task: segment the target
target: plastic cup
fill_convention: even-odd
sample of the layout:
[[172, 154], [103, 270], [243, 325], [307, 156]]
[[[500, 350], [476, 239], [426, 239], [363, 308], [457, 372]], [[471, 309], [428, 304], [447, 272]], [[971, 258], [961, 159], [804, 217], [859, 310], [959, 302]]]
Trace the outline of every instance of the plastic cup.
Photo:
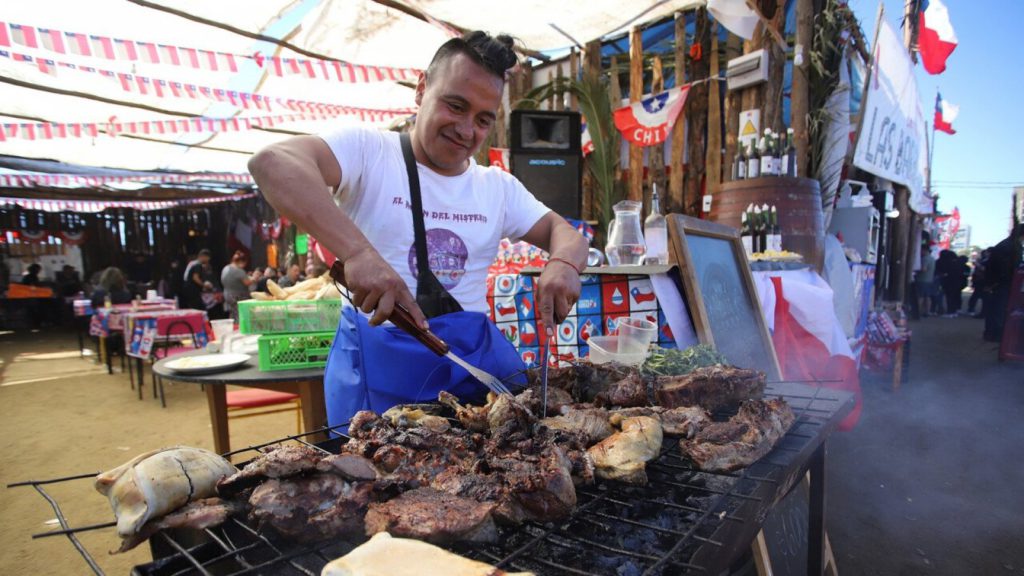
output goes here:
[[642, 364], [646, 358], [646, 351], [633, 354], [621, 354], [619, 348], [619, 336], [591, 336], [588, 341], [589, 347], [589, 359], [594, 364], [605, 364], [610, 362], [614, 362], [625, 365], [638, 366]]
[[656, 324], [643, 318], [622, 317], [617, 320], [617, 331], [619, 343], [619, 353], [627, 355], [642, 354], [646, 355], [657, 329]]
[[215, 341], [222, 342], [226, 336], [232, 333], [234, 329], [234, 321], [231, 319], [220, 319], [218, 320], [212, 320], [210, 323], [212, 328]]

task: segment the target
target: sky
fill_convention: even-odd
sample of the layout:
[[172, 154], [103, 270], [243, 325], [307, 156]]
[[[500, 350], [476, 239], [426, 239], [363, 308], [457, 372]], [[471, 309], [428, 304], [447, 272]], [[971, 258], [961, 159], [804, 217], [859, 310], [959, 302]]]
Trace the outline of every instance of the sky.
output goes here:
[[[941, 92], [943, 99], [961, 108], [953, 125], [956, 135], [936, 133], [933, 160], [932, 188], [939, 196], [939, 212], [948, 213], [959, 207], [962, 225], [971, 225], [971, 244], [983, 247], [991, 246], [1007, 236], [1011, 223], [1011, 196], [1014, 185], [1024, 187], [1024, 118], [1020, 114], [1020, 103], [1024, 96], [1024, 51], [1019, 43], [1020, 23], [1024, 21], [1024, 3], [1020, 0], [944, 0], [958, 40], [958, 46], [947, 61], [947, 69], [939, 75], [929, 75], [919, 63], [915, 68], [919, 94], [926, 117], [930, 125], [937, 90]], [[849, 4], [860, 21], [868, 40], [873, 39], [879, 0], [850, 0]], [[901, 30], [904, 0], [885, 0], [885, 17], [894, 28]]]

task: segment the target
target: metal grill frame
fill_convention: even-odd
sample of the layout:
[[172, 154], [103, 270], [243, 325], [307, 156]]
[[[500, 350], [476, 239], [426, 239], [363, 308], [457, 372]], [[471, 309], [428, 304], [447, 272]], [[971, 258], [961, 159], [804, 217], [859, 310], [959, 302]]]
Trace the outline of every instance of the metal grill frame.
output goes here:
[[[681, 455], [676, 437], [666, 437], [660, 456], [647, 464], [649, 483], [644, 487], [632, 487], [609, 481], [577, 488], [578, 505], [564, 522], [544, 524], [532, 522], [500, 530], [501, 542], [515, 545], [456, 545], [450, 549], [464, 556], [488, 562], [502, 569], [557, 575], [595, 575], [594, 566], [569, 566], [543, 552], [547, 550], [573, 548], [630, 561], [642, 575], [673, 574], [720, 574], [747, 551], [771, 508], [799, 483], [808, 470], [812, 471], [809, 567], [821, 566], [821, 543], [824, 523], [823, 478], [825, 440], [854, 405], [851, 393], [793, 382], [768, 383], [765, 397], [784, 397], [797, 416], [793, 426], [769, 454], [737, 473], [721, 474], [698, 471]], [[293, 545], [259, 532], [244, 521], [233, 518], [223, 526], [199, 531], [192, 530], [160, 531], [149, 540], [155, 561], [134, 567], [133, 574], [141, 576], [233, 574], [291, 574], [317, 576], [324, 564], [344, 554], [360, 542]], [[96, 473], [7, 485], [33, 487], [53, 508], [61, 529], [34, 535], [33, 539], [65, 535], [96, 575], [105, 574], [75, 534], [79, 532], [108, 528], [112, 542], [116, 540], [112, 521], [71, 526], [57, 501], [46, 492], [45, 485], [93, 479]], [[663, 536], [673, 542], [659, 550], [635, 550], [572, 533], [572, 528], [582, 522], [600, 529], [616, 522]], [[629, 517], [627, 510], [640, 505], [656, 506], [697, 516], [687, 525], [674, 529]], [[347, 440], [338, 427], [326, 429], [339, 437], [315, 445], [304, 439], [326, 431], [308, 432], [228, 452], [225, 457], [243, 454], [255, 457], [266, 448], [291, 440], [330, 453]], [[658, 494], [674, 490], [708, 494], [705, 507], [656, 499]], [[602, 510], [605, 506], [624, 511], [617, 514]]]

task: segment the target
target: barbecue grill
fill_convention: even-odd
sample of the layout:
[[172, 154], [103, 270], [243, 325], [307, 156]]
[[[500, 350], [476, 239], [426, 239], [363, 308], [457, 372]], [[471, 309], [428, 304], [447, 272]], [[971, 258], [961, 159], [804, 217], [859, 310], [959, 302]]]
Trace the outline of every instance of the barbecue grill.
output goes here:
[[[785, 397], [798, 419], [771, 453], [737, 473], [721, 474], [697, 471], [681, 454], [676, 438], [666, 437], [659, 457], [647, 464], [648, 485], [640, 487], [608, 482], [577, 488], [578, 505], [569, 518], [557, 523], [529, 523], [501, 529], [498, 544], [453, 545], [452, 550], [465, 556], [488, 562], [506, 570], [531, 571], [546, 575], [627, 575], [721, 574], [745, 554], [771, 507], [796, 486], [808, 470], [811, 474], [810, 497], [808, 574], [820, 574], [823, 566], [825, 440], [854, 404], [851, 393], [790, 382], [768, 384], [765, 397]], [[258, 531], [243, 519], [231, 519], [222, 526], [202, 531], [187, 530], [159, 532], [149, 540], [154, 561], [134, 567], [135, 576], [155, 576], [272, 574], [318, 576], [324, 564], [348, 552], [360, 542], [327, 542], [314, 545], [295, 545]], [[103, 572], [75, 534], [85, 531], [107, 529], [114, 543], [113, 521], [72, 526], [57, 501], [45, 489], [51, 484], [91, 480], [95, 473], [62, 478], [13, 484], [32, 486], [50, 503], [62, 528], [33, 537], [66, 536], [97, 575]], [[288, 440], [304, 442], [304, 433], [229, 453], [255, 457], [261, 449]], [[314, 446], [333, 453], [348, 438], [341, 436]]]

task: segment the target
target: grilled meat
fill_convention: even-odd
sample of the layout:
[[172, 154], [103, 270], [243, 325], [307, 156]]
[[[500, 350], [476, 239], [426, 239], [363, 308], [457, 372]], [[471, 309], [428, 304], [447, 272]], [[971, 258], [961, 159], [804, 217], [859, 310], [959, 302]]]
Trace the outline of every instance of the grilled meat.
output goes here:
[[596, 443], [611, 435], [614, 431], [609, 421], [609, 412], [603, 408], [593, 407], [584, 407], [586, 405], [564, 406], [560, 415], [546, 418], [539, 422], [550, 429], [581, 431], [585, 438], [585, 447]]
[[612, 425], [619, 425], [623, 419], [638, 416], [650, 416], [656, 418], [661, 422], [664, 434], [692, 438], [702, 427], [711, 422], [710, 415], [702, 408], [697, 406], [668, 409], [660, 406], [626, 408], [612, 411], [611, 420]]
[[190, 528], [196, 530], [201, 530], [219, 525], [226, 521], [230, 516], [243, 514], [245, 510], [245, 503], [213, 497], [194, 501], [158, 519], [147, 522], [138, 533], [123, 539], [121, 546], [115, 553], [122, 553], [134, 548], [162, 529]]
[[762, 397], [765, 385], [765, 374], [760, 371], [717, 365], [697, 369], [687, 375], [658, 378], [655, 387], [655, 394], [658, 404], [667, 408], [674, 408], [682, 406], [700, 406], [711, 412], [738, 405], [747, 400]]
[[767, 400], [751, 400], [744, 403], [737, 414], [727, 422], [712, 423], [704, 427], [693, 439], [679, 442], [683, 453], [689, 457], [702, 471], [727, 472], [747, 466], [767, 454], [782, 437], [794, 422], [795, 417], [789, 405], [782, 399]]
[[481, 407], [465, 406], [461, 405], [455, 396], [445, 391], [440, 391], [438, 400], [441, 404], [450, 408], [455, 412], [456, 416], [465, 429], [475, 432], [479, 432], [483, 433], [489, 431], [488, 415], [491, 405], [495, 398], [494, 393], [488, 393], [488, 400], [487, 404]]
[[364, 514], [371, 498], [373, 482], [348, 483], [335, 474], [318, 474], [282, 479], [269, 479], [256, 488], [250, 497], [251, 517], [259, 523], [260, 529], [267, 525], [288, 539], [304, 542], [362, 534]]
[[430, 488], [419, 488], [404, 493], [396, 498], [383, 502], [370, 504], [365, 519], [365, 533], [371, 536], [379, 532], [387, 532], [393, 535], [409, 537], [436, 543], [447, 543], [459, 541], [476, 542], [494, 542], [497, 538], [497, 530], [491, 514], [496, 505], [492, 502], [481, 502]]
[[518, 443], [514, 448], [495, 448], [487, 452], [486, 466], [508, 489], [508, 497], [499, 501], [494, 513], [497, 518], [508, 523], [518, 523], [527, 519], [543, 522], [559, 520], [567, 517], [576, 504], [576, 495], [572, 474], [573, 467], [563, 449], [552, 442], [533, 438]]
[[611, 384], [604, 390], [596, 395], [594, 402], [597, 406], [619, 406], [623, 407], [644, 406], [650, 404], [647, 393], [647, 389], [638, 372], [631, 372], [625, 377]]
[[449, 421], [438, 414], [439, 407], [435, 405], [418, 404], [416, 405], [398, 405], [387, 410], [381, 416], [389, 421], [395, 426], [401, 428], [425, 427], [437, 432], [447, 431], [450, 427]]
[[634, 484], [643, 485], [647, 483], [645, 464], [659, 454], [663, 437], [661, 424], [656, 418], [644, 416], [623, 419], [621, 432], [616, 433], [588, 449], [596, 469], [596, 473], [599, 478]]
[[537, 419], [529, 409], [513, 396], [506, 394], [501, 394], [491, 403], [487, 416], [488, 428], [492, 439], [497, 439], [502, 442], [509, 442], [532, 436]]
[[216, 491], [223, 496], [231, 496], [252, 487], [269, 478], [284, 478], [302, 473], [316, 470], [317, 465], [324, 456], [324, 452], [305, 445], [283, 445], [261, 455], [250, 462], [240, 471], [218, 482]]
[[371, 461], [362, 456], [351, 454], [338, 454], [325, 457], [316, 464], [316, 470], [323, 472], [337, 474], [349, 481], [368, 480], [375, 480], [378, 476], [378, 471]]
[[[552, 415], [560, 413], [564, 407], [573, 404], [574, 400], [570, 392], [557, 386], [552, 386], [549, 381], [548, 391], [547, 408], [547, 414]], [[515, 396], [521, 404], [525, 406], [535, 415], [540, 417], [542, 413], [543, 401], [542, 391], [540, 387], [532, 387]]]

